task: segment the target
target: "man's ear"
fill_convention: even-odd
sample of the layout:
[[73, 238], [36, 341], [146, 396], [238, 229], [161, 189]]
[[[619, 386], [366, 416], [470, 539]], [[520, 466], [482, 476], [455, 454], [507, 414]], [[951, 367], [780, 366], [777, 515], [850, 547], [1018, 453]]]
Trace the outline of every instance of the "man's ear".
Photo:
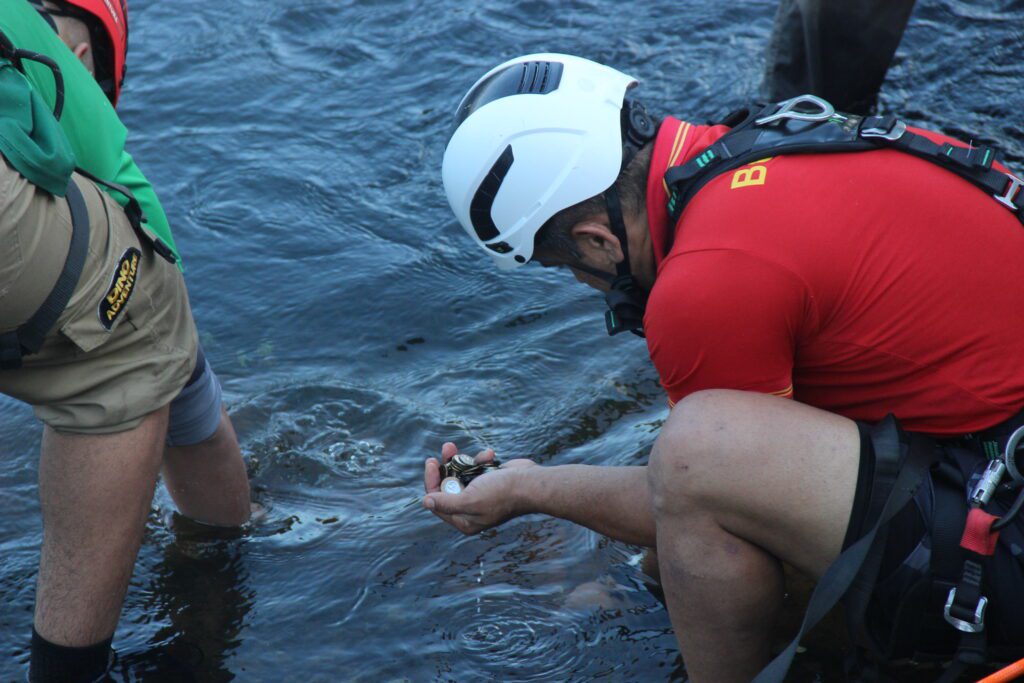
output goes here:
[[93, 72], [93, 63], [91, 59], [86, 60], [86, 55], [88, 55], [91, 48], [89, 42], [81, 42], [70, 48], [77, 59], [78, 58], [89, 71]]
[[612, 232], [606, 223], [598, 220], [586, 220], [574, 225], [571, 230], [571, 234], [584, 259], [601, 266], [609, 265], [613, 266], [622, 260], [624, 256], [619, 239]]

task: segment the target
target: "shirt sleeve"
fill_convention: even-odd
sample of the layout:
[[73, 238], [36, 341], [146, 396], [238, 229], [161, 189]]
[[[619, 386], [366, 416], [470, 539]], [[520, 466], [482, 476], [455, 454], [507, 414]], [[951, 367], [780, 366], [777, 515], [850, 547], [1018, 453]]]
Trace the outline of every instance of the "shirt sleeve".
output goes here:
[[650, 355], [672, 405], [690, 393], [706, 389], [721, 388], [755, 391], [789, 397], [793, 392], [792, 373], [800, 335], [813, 317], [806, 285], [793, 273], [778, 265], [736, 250], [711, 250], [675, 255], [663, 264], [651, 293], [644, 321]]

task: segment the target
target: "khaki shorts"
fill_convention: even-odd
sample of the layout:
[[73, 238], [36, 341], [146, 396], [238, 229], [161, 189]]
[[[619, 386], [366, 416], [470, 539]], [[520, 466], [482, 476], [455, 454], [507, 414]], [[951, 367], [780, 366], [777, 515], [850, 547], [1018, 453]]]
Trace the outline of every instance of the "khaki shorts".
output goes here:
[[[20, 369], [0, 371], [0, 392], [32, 405], [37, 417], [55, 429], [68, 432], [101, 434], [132, 430], [146, 415], [170, 403], [189, 379], [196, 358], [197, 337], [182, 276], [178, 269], [141, 244], [120, 206], [95, 184], [76, 174], [73, 179], [85, 198], [91, 228], [88, 253], [83, 272], [71, 300], [38, 354], [26, 356]], [[53, 287], [67, 255], [71, 233], [70, 211], [65, 199], [55, 197], [27, 182], [0, 157], [0, 333], [15, 329], [36, 311]]]

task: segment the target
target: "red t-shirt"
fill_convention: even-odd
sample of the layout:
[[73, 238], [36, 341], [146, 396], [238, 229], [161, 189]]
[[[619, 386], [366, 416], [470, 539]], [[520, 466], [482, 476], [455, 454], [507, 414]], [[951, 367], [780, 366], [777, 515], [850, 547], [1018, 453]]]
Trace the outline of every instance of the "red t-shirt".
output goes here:
[[[648, 184], [648, 217], [658, 268], [644, 321], [650, 354], [672, 404], [693, 391], [712, 388], [733, 388], [786, 396], [855, 419], [876, 421], [893, 412], [907, 429], [948, 436], [973, 431], [999, 423], [1024, 407], [1024, 228], [1014, 215], [981, 190], [937, 165], [891, 149], [856, 153], [778, 156], [720, 175], [703, 188], [687, 206], [673, 234], [666, 212], [665, 169], [688, 160], [724, 134], [728, 128], [697, 126], [669, 118], [660, 126]], [[938, 141], [949, 138], [916, 130]]]

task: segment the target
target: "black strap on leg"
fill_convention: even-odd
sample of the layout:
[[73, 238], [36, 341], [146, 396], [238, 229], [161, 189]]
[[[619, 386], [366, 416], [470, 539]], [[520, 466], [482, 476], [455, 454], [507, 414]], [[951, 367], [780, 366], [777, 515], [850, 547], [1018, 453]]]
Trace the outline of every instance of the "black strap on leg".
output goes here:
[[[782, 683], [790, 667], [800, 641], [839, 601], [853, 582], [865, 560], [880, 530], [909, 502], [925, 478], [932, 464], [937, 460], [939, 452], [927, 438], [916, 434], [911, 434], [908, 454], [877, 522], [864, 536], [849, 547], [829, 566], [819, 581], [813, 592], [798, 634], [780, 654], [758, 674], [753, 683]], [[885, 419], [895, 429], [895, 420], [890, 416]]]
[[71, 212], [72, 233], [68, 253], [62, 270], [52, 290], [38, 310], [23, 324], [15, 330], [0, 335], [0, 369], [15, 369], [21, 366], [23, 356], [36, 353], [41, 349], [46, 336], [57, 322], [67, 305], [80, 279], [88, 249], [90, 234], [89, 218], [83, 196], [73, 180], [69, 182], [66, 196]]
[[[963, 489], [937, 478], [934, 491], [933, 522], [931, 532], [931, 553], [929, 568], [932, 585], [929, 599], [933, 618], [924, 620], [930, 626], [931, 637], [925, 638], [926, 642], [950, 643], [953, 632], [942, 618], [941, 610], [950, 590], [956, 586], [964, 567], [964, 550], [959, 546], [966, 522], [965, 495]], [[948, 647], [939, 646], [938, 651], [949, 651]]]
[[[887, 643], [879, 643], [867, 627], [866, 615], [879, 575], [888, 535], [888, 527], [884, 526], [879, 531], [859, 572], [845, 595], [844, 603], [848, 628], [858, 642], [872, 653], [878, 662], [887, 658]], [[875, 457], [873, 479], [867, 512], [863, 519], [869, 523], [878, 519], [891, 493], [899, 472], [901, 448], [898, 429], [886, 423], [882, 423], [872, 428], [871, 437]]]

